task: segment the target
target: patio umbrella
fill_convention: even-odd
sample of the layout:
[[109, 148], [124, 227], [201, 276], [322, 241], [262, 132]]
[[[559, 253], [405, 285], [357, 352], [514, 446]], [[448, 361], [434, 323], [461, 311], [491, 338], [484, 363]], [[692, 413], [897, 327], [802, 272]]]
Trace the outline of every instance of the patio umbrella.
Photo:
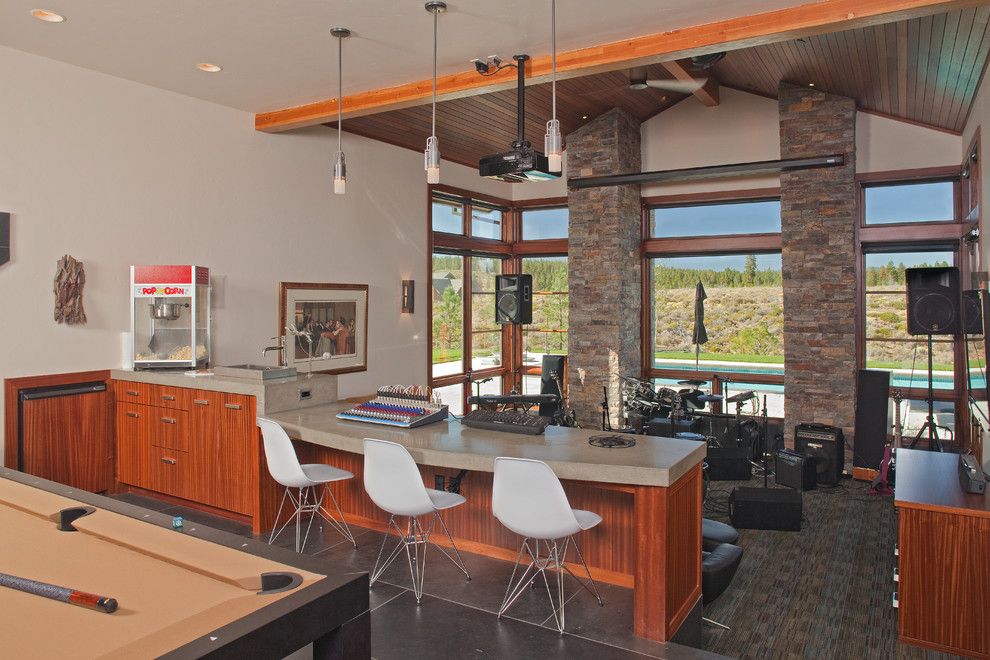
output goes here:
[[700, 345], [708, 342], [708, 335], [704, 323], [705, 307], [704, 302], [707, 297], [702, 281], [698, 280], [696, 287], [694, 309], [694, 322], [692, 340], [696, 347], [696, 370], [699, 370], [700, 354]]

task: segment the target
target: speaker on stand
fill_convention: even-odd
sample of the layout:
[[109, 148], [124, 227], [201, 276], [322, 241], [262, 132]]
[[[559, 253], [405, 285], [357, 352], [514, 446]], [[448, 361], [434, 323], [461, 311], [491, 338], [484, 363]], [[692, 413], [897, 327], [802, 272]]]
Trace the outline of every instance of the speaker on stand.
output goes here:
[[922, 436], [927, 432], [930, 450], [942, 451], [942, 447], [934, 417], [933, 378], [933, 335], [958, 335], [962, 329], [961, 299], [959, 283], [959, 269], [955, 267], [922, 267], [905, 269], [907, 303], [907, 327], [910, 335], [928, 335], [928, 416], [910, 446], [915, 447]]
[[532, 282], [532, 275], [526, 274], [516, 275], [496, 275], [495, 282], [495, 311], [496, 323], [500, 325], [512, 325], [510, 346], [511, 354], [508, 364], [513, 365], [511, 376], [513, 385], [512, 392], [516, 393], [516, 373], [515, 366], [516, 336], [517, 332], [515, 326], [532, 323], [532, 305], [533, 301]]

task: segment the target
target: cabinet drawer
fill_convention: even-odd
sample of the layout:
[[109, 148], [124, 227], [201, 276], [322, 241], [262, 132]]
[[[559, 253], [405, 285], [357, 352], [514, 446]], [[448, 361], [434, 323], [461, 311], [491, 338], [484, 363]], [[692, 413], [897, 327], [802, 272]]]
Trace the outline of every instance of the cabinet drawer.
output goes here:
[[114, 390], [117, 402], [123, 402], [149, 404], [155, 403], [151, 399], [151, 392], [152, 386], [148, 384], [135, 382], [116, 380], [114, 383]]
[[189, 410], [189, 406], [191, 397], [191, 389], [185, 388], [157, 385], [150, 386], [149, 403], [169, 409]]
[[149, 487], [153, 490], [178, 497], [187, 498], [188, 492], [190, 462], [186, 452], [158, 447], [154, 447], [150, 457], [150, 483]]
[[152, 434], [152, 444], [156, 447], [186, 452], [189, 448], [189, 424], [188, 413], [182, 410], [158, 408], [149, 408], [153, 414], [151, 418]]

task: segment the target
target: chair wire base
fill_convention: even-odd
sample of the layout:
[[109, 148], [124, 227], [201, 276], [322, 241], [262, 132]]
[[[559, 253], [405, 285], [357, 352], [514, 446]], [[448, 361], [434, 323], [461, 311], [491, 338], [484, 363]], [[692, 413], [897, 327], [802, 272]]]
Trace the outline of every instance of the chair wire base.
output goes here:
[[[320, 486], [298, 488], [294, 495], [291, 488], [286, 487], [276, 518], [276, 527], [272, 529], [268, 544], [272, 544], [290, 523], [295, 522], [295, 552], [302, 552], [308, 538], [314, 519], [318, 516], [348, 540], [356, 549], [356, 541], [348, 526], [337, 501], [328, 484], [324, 484], [317, 499], [314, 491]], [[280, 518], [287, 499], [295, 509], [294, 514], [279, 528], [277, 523]], [[328, 494], [339, 519], [334, 517], [324, 506], [324, 499]], [[303, 513], [308, 513], [310, 517], [304, 537], [302, 535], [301, 523]]]
[[[445, 522], [439, 512], [434, 512], [427, 527], [423, 527], [418, 518], [413, 516], [408, 517], [407, 528], [405, 532], [401, 529], [396, 521], [396, 515], [390, 515], [376, 563], [370, 575], [369, 586], [374, 584], [404, 550], [407, 558], [413, 585], [413, 591], [418, 604], [421, 601], [425, 577], [426, 561], [426, 550], [437, 520], [446, 535], [453, 551], [453, 556], [442, 547], [433, 542], [433, 546], [465, 574], [466, 579], [470, 581], [471, 577], [463, 562]], [[394, 528], [398, 541], [383, 561], [383, 557], [390, 533]]]
[[[572, 536], [563, 539], [543, 540], [545, 553], [541, 556], [539, 539], [534, 539], [535, 549], [530, 544], [531, 539], [525, 538], [522, 543], [498, 615], [499, 619], [538, 577], [542, 577], [551, 605], [555, 622], [559, 633], [563, 634], [565, 625], [565, 610], [564, 573], [568, 574], [582, 587], [594, 596], [600, 607], [604, 604], [577, 543]], [[584, 570], [588, 580], [583, 580], [574, 574], [566, 563], [567, 552], [572, 545]], [[516, 577], [524, 552], [528, 555], [530, 562], [517, 580]], [[555, 589], [551, 589], [550, 581], [547, 577], [547, 571], [554, 571], [557, 575]]]
[[720, 628], [726, 630], [731, 630], [731, 628], [726, 625], [708, 618], [702, 617], [702, 621], [712, 626]]

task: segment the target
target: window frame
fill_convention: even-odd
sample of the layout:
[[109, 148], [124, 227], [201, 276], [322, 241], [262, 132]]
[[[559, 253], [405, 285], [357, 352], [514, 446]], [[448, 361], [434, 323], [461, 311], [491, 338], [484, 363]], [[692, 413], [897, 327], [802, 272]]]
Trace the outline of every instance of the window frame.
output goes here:
[[[641, 307], [641, 374], [644, 379], [703, 379], [711, 383], [711, 394], [721, 395], [726, 382], [743, 382], [759, 385], [784, 385], [784, 374], [746, 374], [721, 370], [665, 369], [655, 367], [653, 353], [653, 300], [651, 259], [689, 256], [711, 256], [782, 253], [782, 233], [737, 234], [710, 236], [655, 238], [651, 237], [650, 212], [654, 208], [676, 206], [726, 204], [753, 201], [780, 200], [780, 187], [648, 197], [642, 198], [641, 237], [642, 274]], [[722, 413], [725, 406], [720, 402], [714, 402], [711, 409], [716, 413]]]
[[[521, 241], [521, 225], [522, 211], [539, 208], [567, 208], [567, 198], [548, 198], [512, 201], [441, 184], [427, 186], [427, 249], [428, 271], [431, 275], [434, 253], [464, 256], [462, 267], [464, 287], [463, 316], [465, 344], [461, 360], [461, 370], [455, 374], [433, 377], [433, 349], [432, 322], [433, 312], [432, 289], [427, 301], [427, 373], [429, 386], [435, 388], [461, 384], [464, 410], [468, 410], [467, 398], [472, 395], [471, 380], [489, 377], [500, 377], [504, 394], [515, 388], [521, 392], [523, 375], [541, 375], [541, 368], [522, 365], [522, 326], [503, 325], [501, 329], [501, 365], [479, 370], [471, 369], [472, 354], [471, 347], [472, 292], [471, 257], [497, 258], [502, 260], [501, 274], [520, 274], [523, 257], [568, 257], [568, 239], [545, 239]], [[432, 211], [435, 197], [463, 204], [463, 234], [455, 234], [433, 230]], [[472, 210], [474, 205], [503, 210], [502, 239], [475, 237], [471, 236]]]

